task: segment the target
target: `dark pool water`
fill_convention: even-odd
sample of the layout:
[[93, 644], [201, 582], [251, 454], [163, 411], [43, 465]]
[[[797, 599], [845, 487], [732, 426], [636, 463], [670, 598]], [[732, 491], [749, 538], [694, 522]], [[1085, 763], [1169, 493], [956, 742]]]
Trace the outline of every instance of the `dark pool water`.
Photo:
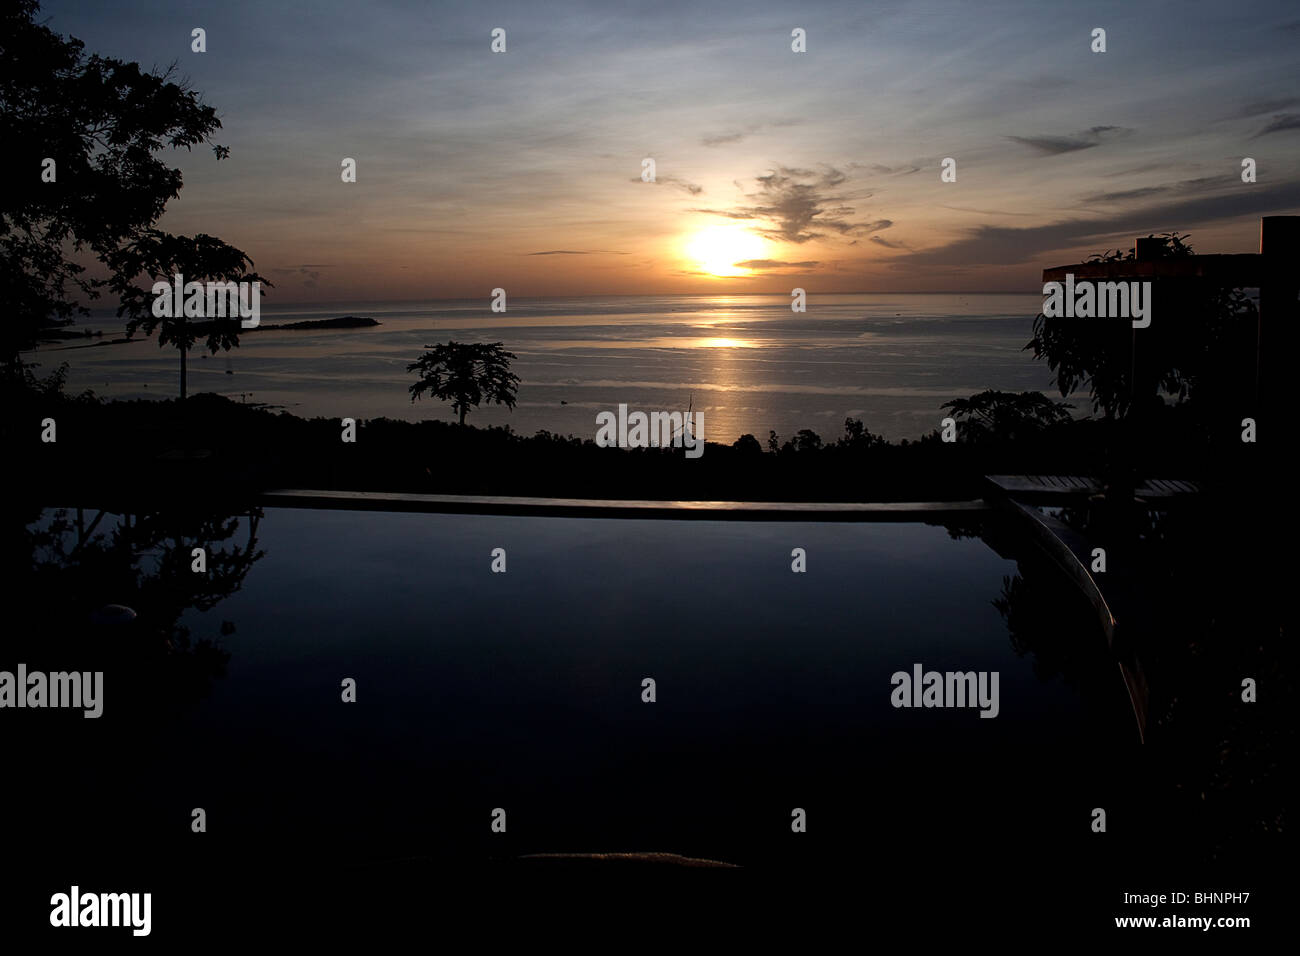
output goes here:
[[[1117, 794], [1112, 770], [1125, 719], [1119, 681], [1085, 607], [1060, 594], [1059, 614], [1086, 636], [1033, 631], [1024, 613], [995, 606], [1023, 567], [982, 540], [923, 523], [802, 523], [549, 518], [270, 509], [249, 542], [249, 518], [236, 516], [229, 540], [263, 553], [209, 609], [184, 608], [178, 621], [196, 638], [215, 637], [230, 659], [174, 716], [141, 719], [108, 675], [104, 718], [49, 724], [52, 744], [98, 755], [88, 763], [54, 761], [21, 796], [33, 835], [51, 826], [88, 875], [130, 871], [144, 884], [194, 864], [247, 875], [345, 865], [364, 872], [407, 866], [461, 867], [516, 862], [530, 854], [656, 851], [764, 868], [892, 861], [890, 872], [924, 873], [934, 852], [966, 861], [950, 875], [1010, 855], [1047, 867], [1088, 854], [1088, 812]], [[978, 708], [894, 708], [892, 673], [925, 670], [998, 672], [997, 717], [981, 719]], [[83, 841], [59, 823], [88, 792], [98, 793], [114, 822]], [[191, 833], [191, 810], [206, 810], [207, 834]], [[795, 547], [806, 550], [806, 574], [790, 570]], [[506, 549], [506, 573], [491, 571], [495, 548]], [[791, 832], [794, 809], [806, 812], [807, 832]], [[492, 832], [494, 809], [506, 811], [506, 832]], [[655, 680], [656, 702], [642, 701], [644, 678]], [[356, 702], [341, 700], [344, 679], [356, 682]]]
[[[240, 591], [206, 614], [237, 624], [222, 645], [232, 654], [227, 674], [193, 720], [203, 759], [179, 766], [225, 828], [362, 832], [377, 853], [436, 852], [449, 843], [492, 849], [489, 811], [505, 808], [509, 851], [659, 850], [752, 861], [790, 831], [791, 810], [864, 788], [882, 800], [911, 788], [911, 764], [930, 762], [939, 774], [950, 755], [982, 754], [989, 760], [1087, 741], [1086, 706], [1059, 681], [1038, 679], [1029, 660], [1015, 654], [994, 600], [1016, 567], [977, 539], [952, 540], [944, 527], [919, 524], [821, 524], [559, 519], [281, 510], [268, 513], [257, 535], [265, 554]], [[892, 673], [924, 669], [999, 672], [999, 716], [980, 719], [977, 709], [902, 709], [891, 706]], [[464, 820], [428, 819], [430, 807], [442, 804]], [[791, 572], [793, 548], [807, 552], [807, 573]], [[491, 572], [494, 548], [506, 549], [506, 573]], [[344, 678], [357, 681], [356, 703], [341, 701]], [[656, 702], [643, 702], [643, 678], [655, 680]], [[811, 807], [821, 829], [838, 813]]]

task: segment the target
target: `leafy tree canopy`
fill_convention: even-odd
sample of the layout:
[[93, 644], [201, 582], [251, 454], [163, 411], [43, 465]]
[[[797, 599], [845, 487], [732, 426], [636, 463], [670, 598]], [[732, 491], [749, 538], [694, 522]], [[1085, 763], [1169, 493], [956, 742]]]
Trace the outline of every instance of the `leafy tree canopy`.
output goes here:
[[509, 371], [510, 362], [517, 356], [503, 349], [503, 343], [460, 343], [450, 342], [426, 347], [426, 352], [408, 366], [408, 371], [420, 373], [420, 380], [409, 387], [412, 403], [427, 393], [436, 398], [450, 402], [462, 425], [469, 409], [478, 407], [481, 402], [498, 403], [514, 409], [519, 378]]
[[[172, 237], [153, 229], [169, 200], [179, 195], [183, 176], [156, 155], [164, 150], [209, 145], [218, 159], [228, 156], [228, 149], [210, 140], [221, 124], [214, 111], [186, 83], [173, 81], [174, 67], [162, 73], [143, 71], [138, 64], [87, 53], [81, 40], [62, 37], [35, 20], [40, 5], [34, 0], [11, 0], [0, 8], [0, 193], [0, 299], [7, 313], [0, 325], [0, 359], [11, 372], [21, 366], [18, 352], [35, 344], [42, 331], [88, 313], [82, 299], [95, 299], [106, 286], [123, 298], [119, 314], [129, 313], [150, 332], [152, 318], [131, 282], [143, 273], [156, 280], [177, 264], [186, 265], [186, 278], [245, 279], [250, 261], [243, 253], [212, 237]], [[83, 262], [95, 258], [108, 269], [108, 278], [89, 278]], [[176, 334], [165, 339], [181, 345]]]
[[966, 441], [979, 442], [991, 440], [1008, 441], [1027, 438], [1049, 427], [1071, 421], [1070, 404], [1063, 402], [1054, 402], [1039, 392], [1012, 393], [989, 389], [965, 399], [957, 399], [945, 403], [940, 407], [951, 411], [953, 418], [962, 424], [960, 433]]
[[[1109, 418], [1125, 418], [1133, 408], [1161, 402], [1161, 392], [1176, 401], [1197, 401], [1203, 408], [1218, 404], [1239, 408], [1239, 397], [1253, 389], [1255, 328], [1258, 314], [1253, 300], [1240, 289], [1227, 288], [1208, 279], [1184, 277], [1153, 281], [1153, 324], [1139, 331], [1122, 321], [1035, 316], [1031, 341], [1024, 347], [1045, 361], [1063, 398], [1083, 387], [1089, 391], [1094, 412], [1101, 411]], [[1151, 258], [1176, 259], [1195, 255], [1186, 237], [1175, 232], [1151, 238]], [[1136, 260], [1136, 247], [1123, 254], [1117, 250], [1094, 255], [1089, 261], [1110, 263]]]

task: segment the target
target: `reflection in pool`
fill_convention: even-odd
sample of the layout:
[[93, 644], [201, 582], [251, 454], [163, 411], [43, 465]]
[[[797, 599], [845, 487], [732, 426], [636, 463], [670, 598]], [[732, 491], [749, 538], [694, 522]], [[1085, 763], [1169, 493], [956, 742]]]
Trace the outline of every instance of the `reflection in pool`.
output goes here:
[[[180, 706], [155, 719], [108, 681], [105, 715], [93, 729], [62, 723], [49, 732], [98, 747], [101, 763], [57, 765], [26, 811], [34, 817], [71, 811], [58, 794], [84, 792], [111, 773], [117, 844], [79, 846], [89, 866], [101, 850], [111, 870], [123, 844], [148, 874], [152, 859], [190, 859], [192, 808], [204, 808], [209, 832], [205, 863], [244, 869], [334, 858], [342, 846], [351, 865], [392, 867], [410, 859], [464, 864], [546, 853], [657, 851], [751, 866], [809, 864], [899, 851], [900, 866], [924, 867], [927, 849], [961, 850], [973, 861], [1007, 853], [1042, 862], [1085, 850], [1080, 816], [1110, 791], [1111, 748], [1130, 739], [1122, 688], [1086, 606], [1039, 583], [1039, 603], [1074, 625], [1043, 634], [1016, 562], [977, 538], [923, 523], [797, 523], [554, 518], [269, 509], [210, 525], [237, 545], [235, 558], [211, 545], [207, 577], [224, 567], [239, 580], [191, 593], [185, 609], [136, 608], [144, 619], [178, 612], [178, 632], [212, 637], [221, 662]], [[981, 719], [977, 708], [894, 708], [891, 674], [926, 670], [999, 673], [997, 718]], [[179, 561], [170, 578], [187, 576], [198, 532], [162, 537], [136, 555], [145, 567]], [[96, 602], [174, 601], [182, 592], [136, 574], [97, 591]], [[807, 833], [791, 833], [795, 807], [806, 812]], [[506, 833], [491, 832], [491, 812], [505, 809]], [[794, 548], [805, 549], [807, 572], [791, 572]], [[996, 544], [1000, 535], [990, 516], [978, 530]], [[110, 516], [97, 531], [111, 536], [124, 519]], [[491, 571], [497, 548], [505, 549], [505, 574]], [[655, 702], [642, 701], [645, 678], [655, 681]], [[356, 681], [355, 703], [341, 700], [348, 678]]]

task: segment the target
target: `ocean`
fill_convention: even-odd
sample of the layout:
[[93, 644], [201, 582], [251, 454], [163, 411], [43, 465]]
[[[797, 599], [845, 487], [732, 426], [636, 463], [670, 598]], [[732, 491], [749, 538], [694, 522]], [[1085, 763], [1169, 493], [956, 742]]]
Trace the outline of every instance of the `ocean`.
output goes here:
[[[1034, 294], [848, 294], [811, 296], [805, 313], [792, 313], [788, 296], [613, 296], [508, 300], [508, 312], [491, 313], [488, 298], [410, 303], [351, 303], [278, 308], [270, 298], [263, 300], [262, 324], [351, 315], [375, 318], [378, 328], [247, 332], [236, 350], [210, 355], [204, 349], [190, 353], [188, 392], [211, 392], [305, 416], [455, 420], [448, 404], [424, 399], [412, 405], [407, 388], [416, 378], [405, 369], [426, 346], [446, 340], [500, 342], [517, 356], [511, 367], [521, 380], [515, 409], [487, 405], [469, 413], [468, 423], [594, 437], [596, 413], [626, 404], [631, 409], [703, 412], [703, 437], [729, 443], [746, 432], [765, 442], [771, 429], [784, 440], [805, 427], [830, 440], [842, 434], [845, 417], [862, 418], [870, 431], [892, 440], [918, 437], [939, 426], [942, 403], [987, 389], [1052, 391], [1047, 367], [1023, 350], [1042, 299]], [[130, 344], [48, 346], [27, 354], [46, 374], [64, 360], [70, 364], [68, 388], [110, 398], [169, 398], [178, 393], [178, 355], [142, 336]], [[103, 342], [119, 334], [123, 323], [109, 312], [82, 319], [78, 326], [104, 330]]]

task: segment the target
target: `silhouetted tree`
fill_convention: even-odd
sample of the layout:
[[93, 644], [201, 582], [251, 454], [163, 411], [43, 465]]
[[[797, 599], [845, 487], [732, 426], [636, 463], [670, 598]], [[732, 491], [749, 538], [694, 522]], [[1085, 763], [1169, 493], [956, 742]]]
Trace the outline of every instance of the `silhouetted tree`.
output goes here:
[[[1254, 303], [1241, 290], [1226, 288], [1204, 279], [1189, 277], [1155, 283], [1153, 296], [1159, 313], [1150, 327], [1135, 332], [1128, 323], [1095, 319], [1035, 316], [1031, 341], [1024, 347], [1046, 361], [1063, 398], [1082, 386], [1090, 391], [1094, 411], [1102, 411], [1109, 418], [1124, 418], [1134, 406], [1142, 408], [1159, 401], [1160, 390], [1179, 400], [1218, 397], [1230, 392], [1241, 392], [1247, 379], [1253, 375], [1252, 336], [1257, 315]], [[1184, 258], [1194, 255], [1185, 235], [1170, 233], [1160, 236], [1164, 243], [1156, 249], [1155, 258]], [[1116, 251], [1093, 255], [1091, 262], [1114, 262], [1135, 260], [1135, 248], [1124, 255]]]
[[844, 423], [845, 433], [836, 443], [838, 447], [859, 450], [886, 445], [886, 441], [883, 437], [872, 434], [860, 419], [846, 418]]
[[509, 363], [517, 356], [503, 349], [503, 343], [460, 343], [450, 342], [426, 347], [426, 352], [408, 366], [408, 372], [419, 372], [420, 380], [408, 388], [413, 403], [426, 392], [441, 400], [450, 400], [462, 426], [469, 409], [483, 402], [502, 404], [514, 409], [519, 378], [509, 371]]
[[[188, 249], [187, 272], [221, 278], [242, 279], [247, 256], [211, 237], [171, 238], [152, 229], [169, 199], [179, 195], [183, 175], [154, 155], [166, 148], [177, 149], [207, 143], [221, 160], [229, 148], [211, 143], [210, 135], [221, 126], [214, 109], [202, 103], [198, 93], [172, 80], [173, 71], [144, 73], [138, 64], [85, 53], [82, 41], [60, 36], [34, 20], [40, 6], [36, 0], [14, 0], [0, 8], [0, 141], [5, 144], [0, 153], [0, 300], [7, 314], [0, 324], [0, 360], [8, 377], [21, 377], [20, 351], [34, 345], [43, 331], [89, 313], [77, 296], [95, 299], [105, 285], [124, 296], [124, 310], [139, 314], [131, 280], [151, 266], [171, 265], [160, 252]], [[91, 255], [108, 267], [108, 278], [87, 278], [83, 260]], [[167, 341], [183, 341], [169, 332]]]
[[1070, 404], [1062, 402], [1053, 402], [1041, 393], [1028, 391], [1017, 394], [989, 389], [965, 399], [946, 402], [940, 407], [952, 411], [952, 417], [962, 425], [959, 432], [963, 439], [970, 442], [1009, 441], [1026, 438], [1038, 434], [1048, 427], [1070, 421]]
[[104, 260], [114, 269], [109, 284], [121, 301], [116, 314], [130, 316], [127, 326], [128, 338], [139, 328], [150, 334], [157, 328], [159, 345], [173, 344], [180, 352], [180, 398], [185, 400], [187, 375], [186, 357], [200, 334], [206, 335], [206, 344], [211, 353], [237, 347], [241, 326], [239, 317], [211, 318], [195, 324], [182, 314], [159, 318], [152, 313], [153, 294], [130, 281], [136, 276], [146, 276], [148, 286], [158, 279], [170, 283], [173, 275], [181, 275], [186, 283], [214, 281], [259, 282], [269, 287], [273, 284], [261, 276], [247, 270], [253, 263], [242, 251], [203, 233], [193, 237], [173, 236], [150, 228], [134, 240], [109, 254]]
[[822, 446], [822, 440], [818, 434], [810, 429], [800, 429], [797, 433], [793, 441], [793, 449], [798, 452], [814, 452], [820, 450]]

